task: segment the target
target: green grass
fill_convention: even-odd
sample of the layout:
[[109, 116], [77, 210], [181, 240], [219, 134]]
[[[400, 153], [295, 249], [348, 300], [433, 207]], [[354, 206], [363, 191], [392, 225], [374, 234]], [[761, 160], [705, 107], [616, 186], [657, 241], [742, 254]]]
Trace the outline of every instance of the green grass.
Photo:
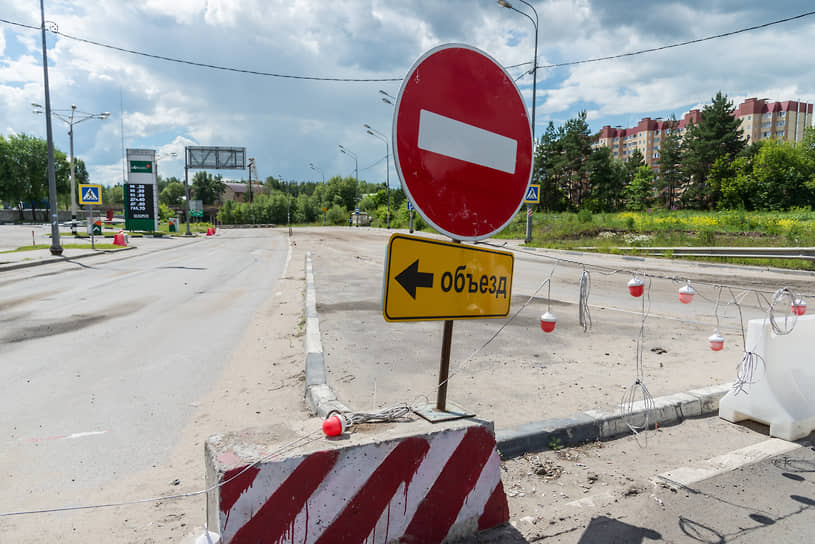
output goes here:
[[[719, 212], [679, 211], [629, 212], [590, 214], [585, 211], [577, 213], [537, 213], [533, 215], [532, 239], [529, 246], [562, 249], [593, 247], [602, 252], [620, 252], [619, 247], [642, 248], [668, 246], [691, 247], [707, 246], [716, 247], [815, 247], [815, 213], [808, 208], [784, 212], [746, 212], [741, 209]], [[692, 259], [705, 261], [760, 265], [811, 270], [814, 266], [809, 261], [786, 259], [741, 259], [712, 257]], [[525, 238], [526, 215], [524, 210], [496, 237], [514, 239]]]
[[[51, 249], [51, 244], [38, 244], [33, 246], [22, 246], [12, 250], [2, 251], [1, 253], [9, 253], [22, 252], [46, 249]], [[91, 246], [84, 244], [61, 244], [62, 249], [91, 249]], [[105, 243], [95, 243], [94, 245], [96, 250], [103, 249], [120, 249], [120, 247], [113, 244]]]

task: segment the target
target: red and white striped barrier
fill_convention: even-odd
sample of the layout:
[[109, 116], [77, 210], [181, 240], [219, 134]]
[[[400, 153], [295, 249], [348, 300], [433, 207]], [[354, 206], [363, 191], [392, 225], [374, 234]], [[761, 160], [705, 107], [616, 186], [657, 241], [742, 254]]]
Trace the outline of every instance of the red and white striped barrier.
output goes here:
[[[258, 464], [236, 477], [252, 460], [239, 458], [233, 451], [246, 451], [245, 444], [235, 448], [223, 437], [213, 437], [207, 444], [208, 484], [227, 482], [208, 496], [208, 518], [211, 531], [218, 525], [222, 544], [266, 543], [385, 543], [395, 541], [431, 543], [467, 536], [509, 521], [509, 510], [500, 475], [500, 463], [493, 434], [484, 426], [460, 422], [458, 427], [425, 434], [336, 448]], [[245, 435], [233, 435], [239, 440], [245, 440]]]

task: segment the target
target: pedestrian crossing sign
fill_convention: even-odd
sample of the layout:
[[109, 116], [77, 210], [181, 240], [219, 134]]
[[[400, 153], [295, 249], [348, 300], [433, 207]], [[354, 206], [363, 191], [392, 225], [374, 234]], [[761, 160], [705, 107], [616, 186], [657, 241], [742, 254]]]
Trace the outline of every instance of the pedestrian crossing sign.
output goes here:
[[540, 185], [536, 184], [530, 184], [527, 189], [524, 199], [524, 202], [530, 204], [535, 204], [540, 203]]
[[101, 185], [79, 184], [79, 201], [80, 205], [99, 205], [102, 203], [101, 198]]

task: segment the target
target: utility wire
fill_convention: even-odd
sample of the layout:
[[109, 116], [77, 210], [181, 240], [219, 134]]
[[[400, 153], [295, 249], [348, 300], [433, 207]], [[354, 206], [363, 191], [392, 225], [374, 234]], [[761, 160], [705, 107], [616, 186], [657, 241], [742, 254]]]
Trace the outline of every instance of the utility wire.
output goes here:
[[[48, 30], [54, 34], [64, 38], [118, 51], [150, 58], [205, 68], [253, 75], [300, 80], [343, 82], [401, 82], [404, 78], [347, 78], [308, 76], [259, 71], [222, 66], [192, 61], [148, 53], [112, 45], [63, 33], [56, 30]], [[538, 66], [538, 68], [557, 68], [617, 59], [635, 56], [727, 37], [792, 21], [815, 15], [815, 11], [809, 11], [801, 14], [732, 31], [686, 41], [614, 55]], [[28, 25], [0, 18], [0, 22], [29, 29], [40, 30], [39, 26]], [[504, 67], [513, 68], [529, 65], [532, 61], [521, 63]]]
[[731, 36], [746, 32], [760, 29], [810, 16], [815, 15], [815, 11], [811, 11], [794, 16], [758, 25], [705, 37], [667, 45], [614, 55], [589, 59], [552, 64], [539, 66], [539, 68], [555, 68], [597, 62], [616, 59], [660, 51]]
[[[262, 76], [280, 78], [303, 80], [345, 82], [401, 82], [404, 78], [350, 78], [305, 76], [253, 70], [230, 67], [198, 62], [160, 55], [143, 52], [70, 35], [53, 29], [46, 29], [55, 35], [68, 39], [117, 51], [159, 60], [218, 70]], [[4, 23], [30, 29], [40, 30], [39, 26], [28, 25], [4, 19], [0, 19]]]

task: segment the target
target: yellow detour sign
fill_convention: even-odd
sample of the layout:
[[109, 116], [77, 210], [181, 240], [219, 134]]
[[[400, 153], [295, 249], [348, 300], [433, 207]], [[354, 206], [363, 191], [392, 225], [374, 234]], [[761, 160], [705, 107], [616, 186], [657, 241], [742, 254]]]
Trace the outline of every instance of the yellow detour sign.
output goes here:
[[400, 234], [393, 234], [389, 240], [385, 272], [383, 298], [383, 314], [386, 321], [411, 321], [489, 318], [505, 317], [509, 314], [514, 257], [512, 253]]

